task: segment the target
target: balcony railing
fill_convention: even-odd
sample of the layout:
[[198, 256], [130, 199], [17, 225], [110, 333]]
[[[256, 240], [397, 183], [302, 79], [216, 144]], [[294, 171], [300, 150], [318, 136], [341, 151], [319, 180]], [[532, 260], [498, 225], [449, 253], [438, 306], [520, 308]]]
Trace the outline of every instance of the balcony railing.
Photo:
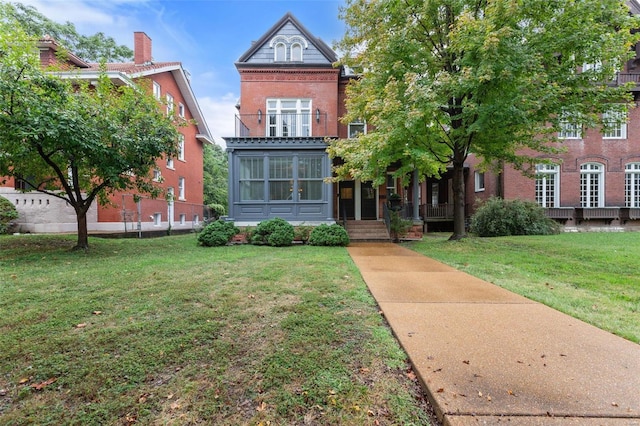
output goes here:
[[305, 113], [284, 113], [276, 114], [270, 113], [246, 114], [236, 115], [235, 132], [236, 137], [304, 137], [315, 137], [336, 136], [328, 134], [327, 114], [316, 110], [315, 114], [311, 112]]

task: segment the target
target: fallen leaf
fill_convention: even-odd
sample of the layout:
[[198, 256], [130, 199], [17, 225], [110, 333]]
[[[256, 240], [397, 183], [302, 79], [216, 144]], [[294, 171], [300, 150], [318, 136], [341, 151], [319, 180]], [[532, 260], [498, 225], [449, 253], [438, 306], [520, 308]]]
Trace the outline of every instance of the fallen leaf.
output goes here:
[[100, 311], [93, 311], [93, 313], [92, 311], [93, 315], [100, 315], [104, 312]]
[[492, 400], [491, 396], [487, 396], [487, 401], [492, 401]]
[[437, 391], [437, 393], [441, 393], [444, 392], [444, 388], [439, 388]]
[[48, 385], [53, 383], [58, 379], [56, 378], [51, 378], [47, 380], [40, 383], [30, 385], [32, 386], [30, 387], [36, 390], [40, 390], [47, 386]]
[[181, 406], [181, 405], [176, 402], [175, 402], [171, 404], [170, 409], [172, 410], [176, 410], [182, 407]]
[[261, 412], [265, 411], [267, 407], [267, 404], [263, 401], [257, 408], [256, 406], [256, 411]]
[[478, 392], [478, 396], [481, 397], [483, 396], [482, 392]]
[[463, 360], [462, 362], [465, 364], [469, 365], [470, 363], [470, 361], [468, 360]]
[[23, 384], [27, 383], [30, 379], [28, 378], [22, 378], [19, 380], [19, 384]]
[[410, 380], [414, 381], [416, 380], [416, 376], [414, 372], [412, 371], [408, 371], [406, 374], [406, 375]]
[[612, 402], [611, 405], [615, 407], [618, 407], [618, 404], [616, 402]]
[[79, 323], [81, 324], [77, 324], [76, 327], [77, 328], [84, 328], [88, 325], [85, 323]]

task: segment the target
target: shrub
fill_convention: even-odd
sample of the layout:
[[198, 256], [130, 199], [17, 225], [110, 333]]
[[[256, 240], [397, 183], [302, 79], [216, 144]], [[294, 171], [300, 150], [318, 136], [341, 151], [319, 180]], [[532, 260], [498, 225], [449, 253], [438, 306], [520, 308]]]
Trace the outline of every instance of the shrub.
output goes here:
[[546, 216], [543, 208], [533, 202], [520, 200], [508, 200], [492, 197], [480, 206], [471, 219], [471, 232], [481, 237], [490, 237], [516, 235], [543, 235], [556, 234], [560, 232], [560, 226], [552, 219]]
[[9, 200], [5, 198], [0, 196], [0, 234], [8, 233], [12, 228], [12, 221], [18, 218], [18, 213], [14, 205]]
[[226, 214], [226, 209], [224, 205], [218, 204], [209, 204], [208, 206], [211, 211], [212, 216], [217, 220], [218, 219], [222, 216]]
[[299, 225], [294, 228], [294, 239], [300, 241], [304, 244], [308, 242], [311, 232], [313, 229], [313, 227], [308, 225]]
[[413, 226], [413, 222], [414, 221], [402, 218], [401, 214], [397, 211], [389, 210], [390, 218], [390, 231], [395, 242], [397, 242], [402, 238], [406, 236], [408, 232]]
[[222, 246], [227, 244], [235, 235], [239, 233], [239, 229], [235, 226], [233, 222], [227, 222], [223, 220], [216, 220], [218, 221], [211, 222], [203, 228], [203, 230], [199, 233], [197, 238], [199, 245], [210, 247], [213, 246]]
[[251, 239], [251, 243], [259, 245], [266, 244], [276, 247], [292, 245], [294, 237], [294, 227], [285, 220], [281, 218], [273, 218], [260, 222], [256, 227]]
[[349, 237], [346, 230], [341, 226], [337, 224], [328, 225], [326, 224], [322, 224], [312, 229], [309, 239], [309, 244], [319, 246], [345, 246], [349, 244]]

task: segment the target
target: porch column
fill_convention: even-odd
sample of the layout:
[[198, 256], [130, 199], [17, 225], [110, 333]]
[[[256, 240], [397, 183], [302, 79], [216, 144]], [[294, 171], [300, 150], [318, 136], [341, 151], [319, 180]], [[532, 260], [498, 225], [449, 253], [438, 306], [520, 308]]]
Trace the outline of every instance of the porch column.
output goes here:
[[416, 168], [413, 173], [413, 217], [414, 221], [420, 221], [419, 210], [419, 174]]

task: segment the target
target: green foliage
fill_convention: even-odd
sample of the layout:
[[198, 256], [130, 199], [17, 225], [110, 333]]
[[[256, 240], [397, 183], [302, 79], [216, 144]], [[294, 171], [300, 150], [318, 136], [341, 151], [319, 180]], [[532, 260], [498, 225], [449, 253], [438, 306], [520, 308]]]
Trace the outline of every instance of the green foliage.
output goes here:
[[218, 204], [227, 207], [228, 201], [228, 160], [227, 155], [219, 145], [210, 145], [206, 144], [204, 148], [204, 200], [205, 204]]
[[545, 235], [556, 234], [560, 232], [560, 227], [556, 222], [545, 215], [543, 208], [533, 202], [520, 200], [505, 200], [500, 198], [492, 197], [479, 207], [471, 219], [471, 231], [475, 234], [482, 237], [490, 237], [520, 235]]
[[5, 8], [0, 8], [0, 73], [0, 152], [0, 175], [22, 177], [33, 189], [65, 200], [74, 208], [78, 221], [78, 248], [87, 248], [86, 213], [95, 199], [106, 204], [111, 193], [124, 190], [131, 190], [156, 196], [160, 195], [160, 188], [152, 179], [151, 169], [161, 157], [177, 155], [178, 148], [178, 126], [185, 123], [178, 116], [164, 114], [144, 81], [137, 87], [115, 85], [105, 73], [90, 81], [80, 79], [73, 81], [42, 70], [33, 40], [21, 29], [18, 23], [3, 15]]
[[263, 221], [258, 224], [251, 238], [251, 243], [254, 244], [260, 245], [264, 244], [276, 247], [287, 246], [292, 245], [294, 237], [294, 227], [284, 219], [277, 217]]
[[408, 219], [404, 219], [399, 212], [394, 210], [389, 210], [390, 220], [390, 231], [395, 241], [398, 241], [406, 235], [413, 225], [413, 221]]
[[133, 51], [125, 45], [117, 45], [114, 39], [100, 32], [90, 36], [81, 35], [77, 31], [73, 23], [67, 21], [63, 24], [55, 22], [43, 15], [33, 6], [20, 3], [6, 3], [5, 7], [9, 16], [17, 21], [29, 35], [40, 38], [46, 35], [50, 36], [67, 49], [86, 61], [123, 62], [130, 61], [133, 57]]
[[309, 240], [309, 244], [317, 246], [347, 246], [350, 241], [346, 230], [341, 226], [337, 224], [333, 224], [329, 225], [325, 224], [321, 224], [312, 230]]
[[[640, 27], [639, 19], [630, 15], [624, 2], [595, 0], [528, 1], [498, 0], [489, 2], [440, 0], [399, 2], [383, 0], [348, 0], [340, 14], [348, 29], [336, 47], [345, 54], [340, 61], [360, 74], [347, 87], [347, 113], [342, 120], [346, 123], [359, 119], [367, 120], [369, 131], [358, 136], [358, 140], [337, 140], [329, 146], [330, 156], [344, 160], [335, 170], [337, 175], [383, 183], [389, 166], [397, 167], [396, 174], [407, 176], [417, 169], [421, 175], [436, 176], [447, 166], [453, 167], [454, 223], [455, 233], [464, 233], [464, 198], [463, 169], [467, 155], [474, 154], [489, 167], [505, 162], [525, 170], [537, 157], [556, 154], [559, 149], [556, 137], [564, 114], [569, 114], [578, 126], [593, 127], [601, 123], [600, 113], [611, 104], [631, 101], [627, 86], [611, 86], [616, 67], [630, 58], [639, 34], [632, 34], [631, 29]], [[576, 72], [583, 63], [603, 64], [588, 73]]]
[[229, 222], [222, 220], [217, 220], [205, 226], [203, 230], [198, 234], [197, 238], [199, 245], [208, 247], [225, 245], [230, 242], [233, 237], [241, 231], [235, 226], [233, 222]]
[[0, 234], [3, 234], [9, 232], [11, 228], [11, 223], [13, 220], [18, 218], [18, 213], [15, 206], [7, 199], [1, 196], [0, 197]]
[[304, 244], [308, 242], [310, 237], [310, 235], [314, 227], [312, 226], [301, 224], [303, 225], [299, 225], [294, 228], [294, 239], [298, 241], [300, 241]]
[[226, 214], [226, 209], [224, 205], [218, 204], [209, 204], [208, 206], [211, 210], [211, 212], [214, 218], [217, 219]]

